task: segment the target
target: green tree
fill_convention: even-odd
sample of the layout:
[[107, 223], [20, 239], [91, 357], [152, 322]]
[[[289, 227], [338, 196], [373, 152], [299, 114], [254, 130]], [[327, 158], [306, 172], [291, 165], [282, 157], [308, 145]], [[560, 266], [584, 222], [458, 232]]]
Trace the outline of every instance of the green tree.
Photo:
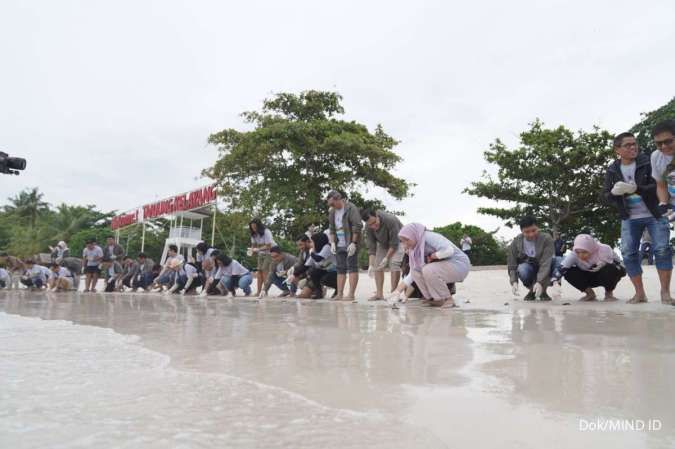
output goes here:
[[478, 209], [479, 213], [495, 216], [506, 220], [507, 226], [513, 226], [522, 215], [533, 215], [553, 231], [558, 231], [565, 235], [572, 235], [583, 230], [596, 236], [606, 243], [617, 242], [619, 230], [614, 220], [615, 211], [601, 200], [600, 194], [606, 169], [615, 156], [611, 145], [612, 135], [608, 132], [595, 128], [590, 132], [579, 131], [574, 133], [562, 126], [549, 130], [538, 120], [531, 124], [530, 129], [520, 134], [520, 145], [512, 150], [497, 139], [484, 154], [486, 161], [498, 167], [496, 177], [484, 172], [481, 179], [463, 191], [474, 196], [508, 203], [509, 207], [483, 207]]
[[675, 119], [675, 97], [665, 105], [651, 112], [641, 114], [642, 120], [631, 128], [630, 131], [636, 136], [640, 149], [644, 151], [648, 154], [656, 150], [651, 135], [652, 128], [659, 122], [670, 119]]
[[504, 248], [494, 237], [493, 233], [490, 233], [477, 226], [471, 225], [464, 225], [460, 222], [456, 222], [443, 227], [434, 228], [433, 231], [443, 235], [459, 247], [461, 240], [466, 233], [473, 241], [471, 255], [472, 264], [477, 266], [484, 265], [501, 265], [506, 263], [506, 254]]
[[348, 198], [362, 198], [359, 194], [369, 187], [380, 187], [398, 200], [410, 194], [411, 184], [393, 175], [392, 171], [401, 159], [392, 149], [399, 143], [386, 133], [379, 124], [372, 133], [365, 125], [352, 121], [338, 120], [336, 116], [344, 113], [339, 93], [306, 90], [300, 94], [282, 93], [264, 101], [261, 112], [246, 112], [241, 115], [254, 128], [249, 131], [227, 129], [211, 135], [208, 142], [218, 146], [219, 158], [213, 167], [204, 170], [203, 174], [215, 180], [229, 210], [266, 218], [281, 237], [293, 238], [310, 224], [325, 224], [327, 212], [324, 197], [331, 188], [346, 192]]
[[51, 239], [55, 241], [63, 240], [67, 241], [76, 233], [80, 230], [103, 226], [107, 226], [113, 215], [112, 213], [104, 213], [97, 211], [93, 205], [81, 206], [72, 206], [61, 203], [56, 209], [50, 224], [53, 233]]
[[43, 200], [44, 194], [40, 193], [37, 187], [27, 190], [22, 191], [16, 196], [9, 199], [10, 205], [5, 206], [5, 211], [24, 221], [21, 223], [32, 228], [36, 226], [40, 217], [49, 213], [49, 204]]

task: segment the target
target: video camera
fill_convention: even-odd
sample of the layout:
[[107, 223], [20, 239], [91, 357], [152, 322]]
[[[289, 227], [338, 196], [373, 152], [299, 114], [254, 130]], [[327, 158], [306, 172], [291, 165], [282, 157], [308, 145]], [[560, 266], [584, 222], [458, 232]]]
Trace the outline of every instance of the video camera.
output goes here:
[[10, 174], [19, 175], [19, 170], [24, 170], [26, 167], [26, 160], [22, 158], [11, 157], [6, 153], [0, 151], [0, 173], [5, 174]]

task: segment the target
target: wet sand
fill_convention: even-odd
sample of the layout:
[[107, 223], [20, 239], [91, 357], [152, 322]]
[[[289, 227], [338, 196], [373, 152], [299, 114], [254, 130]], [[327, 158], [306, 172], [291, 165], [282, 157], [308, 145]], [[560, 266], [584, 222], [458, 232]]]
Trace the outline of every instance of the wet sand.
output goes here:
[[[213, 447], [530, 448], [675, 448], [675, 395], [672, 381], [675, 370], [675, 307], [657, 303], [658, 285], [653, 267], [646, 267], [646, 283], [652, 302], [641, 305], [625, 305], [632, 291], [625, 279], [616, 292], [620, 303], [576, 303], [580, 293], [566, 286], [562, 300], [541, 304], [513, 300], [504, 270], [476, 271], [457, 290], [458, 309], [433, 309], [412, 303], [398, 310], [364, 300], [372, 293], [372, 281], [363, 275], [358, 293], [359, 304], [275, 299], [171, 297], [153, 294], [54, 294], [0, 291], [0, 447], [24, 448], [43, 447]], [[583, 430], [609, 421], [623, 426], [656, 423], [660, 430]]]

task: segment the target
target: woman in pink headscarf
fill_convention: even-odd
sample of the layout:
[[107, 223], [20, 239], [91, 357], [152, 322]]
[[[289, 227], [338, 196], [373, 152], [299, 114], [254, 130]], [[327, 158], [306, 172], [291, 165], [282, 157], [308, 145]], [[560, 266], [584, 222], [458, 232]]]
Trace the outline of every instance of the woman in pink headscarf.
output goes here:
[[405, 289], [415, 283], [431, 306], [438, 306], [455, 307], [454, 301], [447, 284], [463, 281], [467, 276], [471, 266], [469, 259], [461, 250], [446, 238], [440, 234], [427, 230], [424, 225], [417, 223], [411, 223], [403, 227], [399, 233], [400, 240], [409, 257], [410, 271], [396, 290], [392, 293], [392, 297], [400, 297], [404, 295]]
[[562, 276], [573, 286], [586, 294], [579, 301], [593, 301], [597, 299], [593, 287], [605, 287], [605, 301], [616, 301], [613, 292], [619, 281], [626, 273], [619, 260], [610, 246], [598, 242], [589, 234], [579, 234], [574, 241], [573, 251], [564, 258], [559, 269], [554, 275], [559, 281]]

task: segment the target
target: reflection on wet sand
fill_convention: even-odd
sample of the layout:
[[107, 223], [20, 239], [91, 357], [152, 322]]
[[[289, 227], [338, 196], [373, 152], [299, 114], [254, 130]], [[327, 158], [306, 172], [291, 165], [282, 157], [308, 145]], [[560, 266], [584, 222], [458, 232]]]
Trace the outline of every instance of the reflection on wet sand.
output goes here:
[[[460, 310], [431, 310], [414, 305], [395, 310], [383, 306], [322, 302], [237, 299], [210, 299], [148, 295], [38, 295], [25, 293], [0, 293], [0, 309], [13, 314], [108, 328], [122, 335], [139, 335], [142, 346], [170, 357], [172, 367], [193, 376], [226, 374], [298, 394], [327, 407], [377, 413], [394, 420], [402, 419], [428, 430], [444, 442], [476, 447], [492, 447], [506, 435], [516, 442], [545, 440], [542, 435], [523, 435], [517, 423], [525, 419], [542, 432], [557, 433], [576, 443], [592, 442], [601, 447], [623, 441], [627, 447], [671, 447], [675, 434], [671, 374], [675, 368], [675, 328], [671, 314], [605, 308], [519, 307], [497, 311], [467, 307]], [[595, 418], [662, 419], [664, 428], [660, 433], [622, 435], [579, 434], [575, 421]], [[487, 418], [501, 422], [493, 425], [503, 436], [469, 432]], [[465, 434], [446, 424], [449, 418], [462, 423]]]

